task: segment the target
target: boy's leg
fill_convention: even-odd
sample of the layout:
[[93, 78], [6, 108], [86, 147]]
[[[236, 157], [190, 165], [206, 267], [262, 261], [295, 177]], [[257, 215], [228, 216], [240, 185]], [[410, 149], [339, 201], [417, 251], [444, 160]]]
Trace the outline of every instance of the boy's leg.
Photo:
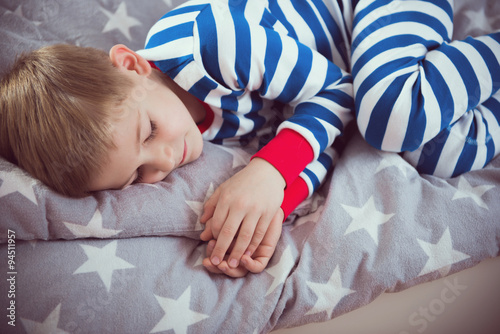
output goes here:
[[500, 153], [500, 91], [481, 105], [466, 113], [456, 122], [443, 130], [439, 135], [415, 151], [404, 153], [403, 157], [422, 173], [434, 175], [440, 177], [454, 177], [471, 170], [481, 169], [494, 157]]
[[[353, 29], [352, 64], [357, 120], [361, 132], [369, 143], [380, 149], [397, 152], [417, 150], [431, 140], [436, 144], [445, 133], [444, 129], [450, 129], [451, 133], [462, 131], [462, 138], [467, 138], [468, 134], [480, 130], [476, 125], [486, 122], [491, 130], [495, 111], [493, 105], [498, 98], [489, 99], [500, 89], [500, 32], [480, 37], [450, 42], [453, 29], [453, 2], [444, 0], [424, 1], [378, 1], [361, 0], [356, 7]], [[470, 162], [452, 168], [457, 172], [475, 167], [480, 162], [473, 160], [471, 168], [465, 168]], [[460, 159], [470, 158], [471, 154], [466, 149]], [[458, 155], [464, 150], [462, 145]], [[442, 152], [451, 152], [448, 148]], [[478, 107], [487, 100], [484, 106]], [[446, 156], [441, 154], [441, 160]]]

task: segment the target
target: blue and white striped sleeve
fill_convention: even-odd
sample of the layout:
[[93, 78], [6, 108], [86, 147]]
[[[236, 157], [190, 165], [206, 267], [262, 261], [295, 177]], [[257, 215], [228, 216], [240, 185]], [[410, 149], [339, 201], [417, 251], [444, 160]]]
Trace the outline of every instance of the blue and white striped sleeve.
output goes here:
[[[278, 101], [293, 107], [293, 115], [281, 124], [278, 131], [286, 128], [297, 132], [307, 139], [313, 149], [315, 159], [332, 143], [352, 117], [352, 87], [351, 76], [327, 59], [317, 51], [274, 29], [280, 23], [272, 20], [268, 12], [249, 2], [247, 5], [234, 6], [228, 5], [227, 15], [222, 11], [214, 12], [214, 19], [213, 23], [216, 27], [218, 45], [202, 45], [202, 48], [217, 48], [218, 57], [216, 62], [205, 61], [205, 68], [221, 83], [236, 92], [232, 98], [239, 103], [238, 110], [244, 112], [251, 109], [259, 99]], [[241, 105], [245, 99], [238, 98], [237, 94], [258, 94], [259, 98], [251, 98], [252, 105], [247, 106]]]
[[465, 113], [486, 101], [500, 89], [500, 32], [475, 38], [452, 41], [453, 23], [453, 1], [442, 0], [422, 1], [386, 1], [360, 0], [356, 8], [353, 25], [352, 56], [352, 70], [357, 122], [361, 133], [370, 144], [379, 149], [397, 152], [416, 150], [462, 117]]

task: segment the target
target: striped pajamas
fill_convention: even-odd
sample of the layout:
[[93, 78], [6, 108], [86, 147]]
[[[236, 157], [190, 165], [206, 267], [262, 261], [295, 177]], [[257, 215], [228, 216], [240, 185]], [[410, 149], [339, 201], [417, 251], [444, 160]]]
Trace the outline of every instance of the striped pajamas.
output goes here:
[[[453, 28], [453, 1], [323, 0], [193, 0], [185, 3], [162, 17], [149, 31], [144, 49], [137, 52], [172, 78], [183, 88], [208, 105], [213, 112], [213, 119], [203, 133], [204, 139], [223, 144], [245, 144], [256, 136], [272, 137], [257, 154], [275, 166], [283, 175], [289, 188], [309, 196], [316, 190], [334, 164], [334, 142], [355, 115], [360, 132], [368, 143], [381, 150], [399, 152], [422, 173], [448, 177], [482, 167], [498, 154], [500, 147], [500, 32], [456, 42], [451, 40]], [[289, 207], [291, 211], [300, 201], [295, 199]], [[265, 132], [276, 124], [277, 132]]]
[[453, 1], [440, 0], [426, 1], [361, 1], [356, 5], [352, 36], [352, 70], [357, 122], [361, 133], [370, 144], [382, 150], [397, 152], [406, 152], [402, 155], [421, 172], [442, 177], [452, 177], [468, 171], [484, 167], [500, 150], [500, 32], [475, 38], [469, 37], [461, 41], [451, 39], [453, 28]]

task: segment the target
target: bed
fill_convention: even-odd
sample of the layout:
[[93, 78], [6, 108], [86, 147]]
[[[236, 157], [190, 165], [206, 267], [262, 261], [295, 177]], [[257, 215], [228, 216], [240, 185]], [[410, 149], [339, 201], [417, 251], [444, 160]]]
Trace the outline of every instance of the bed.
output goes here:
[[[174, 172], [163, 181], [153, 185], [138, 184], [121, 191], [105, 191], [80, 199], [72, 199], [57, 194], [7, 161], [0, 159], [0, 247], [2, 275], [0, 300], [4, 314], [0, 323], [0, 333], [267, 333], [273, 331], [277, 334], [309, 333], [432, 333], [499, 332], [500, 289], [496, 283], [500, 277], [500, 156], [484, 168], [449, 180], [419, 174], [397, 154], [379, 152], [365, 143], [356, 129], [351, 129], [350, 137], [333, 173], [317, 194], [300, 205], [286, 220], [275, 254], [264, 272], [236, 279], [210, 274], [201, 265], [206, 246], [198, 237], [202, 229], [199, 218], [203, 203], [219, 184], [244, 166], [255, 151], [254, 143], [242, 148], [230, 148], [207, 143], [200, 159]], [[0, 76], [18, 53], [48, 44], [65, 43], [109, 49], [113, 44], [124, 43], [134, 49], [141, 48], [149, 27], [169, 9], [183, 1], [167, 0], [134, 1], [116, 0], [76, 1], [46, 0], [2, 1], [0, 5]], [[500, 3], [493, 0], [456, 1], [455, 36], [477, 35], [500, 27]]]

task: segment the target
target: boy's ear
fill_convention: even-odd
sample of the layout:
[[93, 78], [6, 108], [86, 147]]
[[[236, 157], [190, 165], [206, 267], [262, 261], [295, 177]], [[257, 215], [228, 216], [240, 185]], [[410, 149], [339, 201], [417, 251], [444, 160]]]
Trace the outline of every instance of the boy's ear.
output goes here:
[[119, 45], [115, 45], [110, 49], [109, 56], [114, 66], [120, 69], [135, 71], [140, 75], [149, 75], [151, 72], [151, 67], [148, 61], [138, 54], [122, 44], [117, 44]]

